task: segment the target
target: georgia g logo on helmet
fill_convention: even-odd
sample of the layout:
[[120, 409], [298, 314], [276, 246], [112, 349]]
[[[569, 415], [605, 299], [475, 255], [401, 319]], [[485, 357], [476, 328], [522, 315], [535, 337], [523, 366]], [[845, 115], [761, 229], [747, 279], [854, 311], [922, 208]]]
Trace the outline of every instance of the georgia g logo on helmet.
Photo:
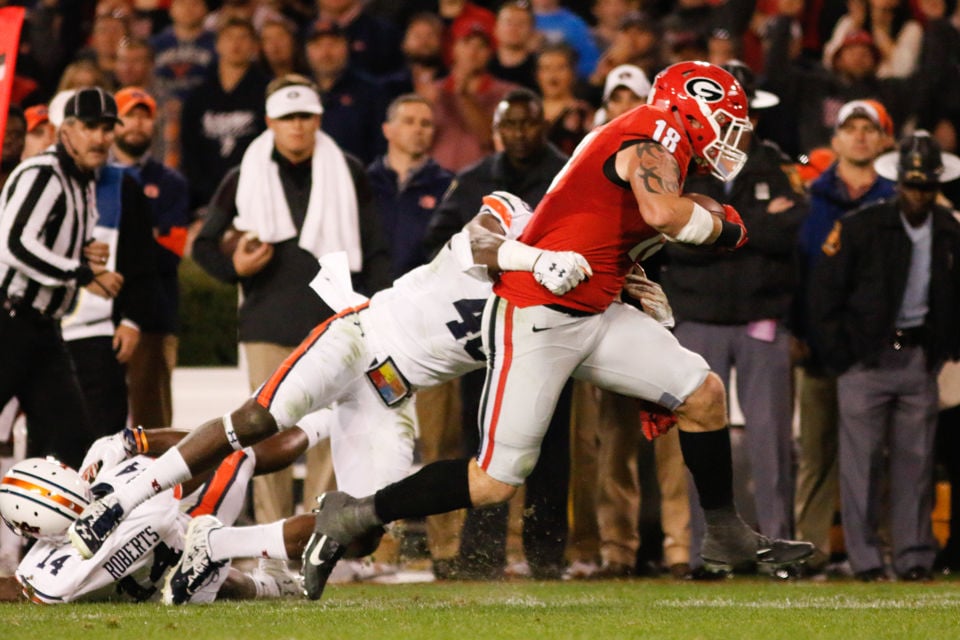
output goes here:
[[708, 103], [715, 103], [721, 101], [724, 96], [724, 91], [722, 86], [717, 81], [707, 77], [700, 76], [689, 79], [684, 85], [685, 91], [693, 97]]

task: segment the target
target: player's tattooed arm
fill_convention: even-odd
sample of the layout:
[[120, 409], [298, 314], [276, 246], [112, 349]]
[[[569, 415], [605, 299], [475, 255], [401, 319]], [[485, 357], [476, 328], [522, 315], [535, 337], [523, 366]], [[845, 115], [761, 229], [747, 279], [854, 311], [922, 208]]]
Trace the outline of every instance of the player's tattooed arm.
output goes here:
[[661, 194], [680, 194], [680, 173], [677, 161], [663, 146], [658, 143], [650, 141], [643, 141], [632, 146], [637, 159], [633, 170], [634, 174], [633, 179], [640, 182], [650, 193]]

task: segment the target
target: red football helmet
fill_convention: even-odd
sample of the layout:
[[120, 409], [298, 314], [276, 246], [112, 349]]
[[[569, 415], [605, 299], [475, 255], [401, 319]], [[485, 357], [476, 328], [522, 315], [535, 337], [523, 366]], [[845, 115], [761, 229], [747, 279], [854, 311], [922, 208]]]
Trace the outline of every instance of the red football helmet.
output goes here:
[[678, 111], [683, 120], [685, 131], [696, 155], [708, 164], [713, 175], [725, 182], [732, 180], [745, 164], [753, 127], [748, 118], [748, 100], [742, 87], [731, 74], [713, 64], [697, 61], [689, 61], [671, 65], [656, 76], [647, 103], [666, 109]]

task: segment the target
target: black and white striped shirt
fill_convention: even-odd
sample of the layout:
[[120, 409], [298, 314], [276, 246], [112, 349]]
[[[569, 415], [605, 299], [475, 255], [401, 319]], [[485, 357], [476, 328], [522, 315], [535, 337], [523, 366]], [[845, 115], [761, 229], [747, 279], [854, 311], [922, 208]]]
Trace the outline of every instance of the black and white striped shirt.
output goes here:
[[0, 298], [30, 306], [49, 317], [59, 318], [72, 306], [78, 286], [89, 282], [93, 275], [82, 257], [83, 246], [91, 237], [97, 217], [94, 192], [94, 175], [80, 170], [64, 149], [59, 145], [18, 165], [0, 192]]

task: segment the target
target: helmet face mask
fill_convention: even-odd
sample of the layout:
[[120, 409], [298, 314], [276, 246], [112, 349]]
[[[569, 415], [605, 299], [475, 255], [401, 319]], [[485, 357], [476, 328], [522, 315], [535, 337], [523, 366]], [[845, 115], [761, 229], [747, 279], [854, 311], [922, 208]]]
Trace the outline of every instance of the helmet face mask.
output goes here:
[[732, 180], [746, 163], [753, 127], [748, 117], [748, 105], [745, 91], [733, 76], [721, 68], [702, 62], [682, 62], [667, 68], [655, 78], [648, 103], [678, 113], [695, 154], [709, 166], [711, 174], [725, 182]]
[[62, 537], [71, 523], [76, 519], [91, 500], [89, 484], [74, 470], [51, 458], [29, 458], [14, 465], [0, 480], [0, 517], [17, 535], [42, 539], [56, 539]]

